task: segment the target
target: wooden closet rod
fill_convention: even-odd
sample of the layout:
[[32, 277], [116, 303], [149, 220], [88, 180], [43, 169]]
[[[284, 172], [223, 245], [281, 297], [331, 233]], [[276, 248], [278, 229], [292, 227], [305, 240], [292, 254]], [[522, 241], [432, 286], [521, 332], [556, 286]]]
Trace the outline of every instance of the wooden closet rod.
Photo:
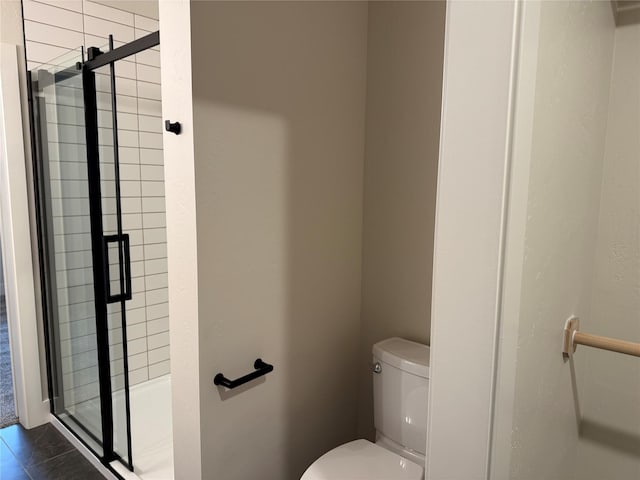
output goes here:
[[575, 351], [578, 345], [583, 345], [629, 355], [640, 357], [640, 343], [631, 342], [602, 336], [585, 333], [579, 331], [579, 319], [576, 317], [571, 317], [566, 321], [563, 333], [563, 355], [568, 356]]

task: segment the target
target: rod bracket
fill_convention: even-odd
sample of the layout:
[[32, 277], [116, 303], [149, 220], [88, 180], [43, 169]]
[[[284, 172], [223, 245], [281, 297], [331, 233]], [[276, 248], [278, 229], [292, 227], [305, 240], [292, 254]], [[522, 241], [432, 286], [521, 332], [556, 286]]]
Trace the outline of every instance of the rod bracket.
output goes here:
[[571, 316], [566, 320], [565, 325], [563, 332], [563, 346], [562, 350], [563, 356], [568, 357], [572, 355], [576, 350], [577, 346], [574, 342], [574, 334], [579, 328], [579, 318], [575, 316]]
[[91, 61], [98, 57], [98, 56], [103, 54], [103, 52], [97, 47], [89, 47], [87, 50], [87, 61]]

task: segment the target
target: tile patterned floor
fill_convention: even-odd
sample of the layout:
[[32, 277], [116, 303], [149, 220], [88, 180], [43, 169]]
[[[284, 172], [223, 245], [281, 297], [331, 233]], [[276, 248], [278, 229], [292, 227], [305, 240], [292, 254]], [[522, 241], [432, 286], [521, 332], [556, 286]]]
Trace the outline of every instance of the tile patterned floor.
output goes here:
[[26, 431], [20, 424], [0, 429], [0, 479], [5, 480], [104, 480], [103, 476], [52, 426], [48, 424]]

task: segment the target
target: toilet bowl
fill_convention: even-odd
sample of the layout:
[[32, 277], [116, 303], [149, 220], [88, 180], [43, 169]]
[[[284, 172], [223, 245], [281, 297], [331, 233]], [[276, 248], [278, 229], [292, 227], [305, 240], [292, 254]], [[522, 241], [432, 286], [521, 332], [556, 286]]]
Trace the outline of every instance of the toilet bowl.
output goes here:
[[429, 346], [394, 337], [373, 345], [373, 372], [374, 422], [376, 430], [376, 444], [362, 438], [339, 446], [317, 459], [304, 473], [300, 480], [422, 480], [424, 476], [426, 441], [427, 407], [429, 371]]
[[300, 479], [303, 480], [421, 480], [423, 476], [423, 468], [413, 462], [378, 445], [363, 439], [359, 439], [342, 445], [326, 453], [312, 464]]

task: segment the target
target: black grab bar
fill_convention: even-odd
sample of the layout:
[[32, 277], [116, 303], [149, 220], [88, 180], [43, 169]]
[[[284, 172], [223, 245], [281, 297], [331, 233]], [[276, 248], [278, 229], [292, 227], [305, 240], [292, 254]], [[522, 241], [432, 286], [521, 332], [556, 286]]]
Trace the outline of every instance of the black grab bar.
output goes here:
[[265, 375], [274, 369], [273, 365], [265, 363], [262, 359], [259, 358], [255, 360], [254, 365], [255, 371], [244, 376], [234, 380], [230, 380], [221, 373], [218, 373], [214, 378], [214, 384], [217, 385], [226, 387], [228, 389], [233, 389], [253, 380]]

